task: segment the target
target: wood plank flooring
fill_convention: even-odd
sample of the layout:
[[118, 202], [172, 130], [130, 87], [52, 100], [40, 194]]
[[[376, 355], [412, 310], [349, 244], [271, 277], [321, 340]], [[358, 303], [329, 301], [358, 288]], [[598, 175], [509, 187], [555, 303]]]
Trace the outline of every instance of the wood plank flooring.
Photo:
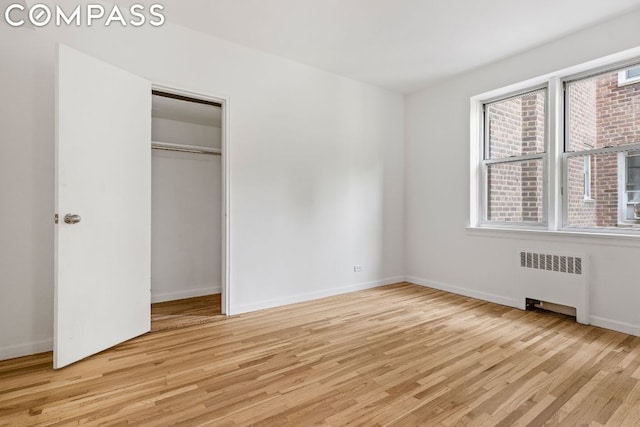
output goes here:
[[59, 371], [51, 370], [51, 353], [0, 362], [0, 426], [50, 425], [267, 426], [355, 425], [360, 426], [441, 426], [640, 425], [640, 338], [595, 327], [579, 325], [563, 317], [545, 313], [527, 312], [409, 284], [399, 284], [233, 317], [221, 321], [142, 336]]
[[154, 332], [170, 330], [220, 320], [225, 318], [221, 313], [221, 294], [214, 294], [203, 296], [158, 303], [151, 304], [151, 331]]

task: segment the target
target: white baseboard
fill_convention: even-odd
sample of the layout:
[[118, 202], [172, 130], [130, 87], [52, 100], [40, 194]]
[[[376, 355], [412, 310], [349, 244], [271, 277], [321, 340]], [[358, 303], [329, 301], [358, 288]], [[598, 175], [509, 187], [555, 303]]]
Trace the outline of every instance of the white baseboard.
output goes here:
[[151, 302], [154, 303], [162, 302], [208, 295], [221, 293], [221, 285], [214, 285], [205, 287], [189, 289], [171, 292], [158, 293], [154, 293], [152, 289]]
[[640, 325], [635, 325], [628, 323], [600, 317], [598, 316], [590, 316], [589, 319], [591, 325], [600, 327], [636, 336], [640, 336]]
[[407, 282], [456, 294], [474, 298], [520, 309], [524, 309], [525, 305], [525, 301], [519, 301], [516, 299], [493, 294], [466, 288], [451, 285], [439, 282], [419, 278], [411, 276], [407, 276], [406, 279]]
[[[334, 288], [287, 297], [273, 299], [253, 304], [249, 304], [236, 307], [233, 314], [238, 314], [290, 304], [382, 286], [405, 281], [414, 284], [457, 294], [516, 308], [522, 309], [520, 302], [515, 299], [451, 285], [410, 276], [399, 276], [380, 280]], [[0, 360], [6, 360], [51, 351], [53, 347], [53, 338], [0, 347]], [[597, 316], [589, 316], [591, 325], [633, 335], [640, 336], [640, 326]], [[158, 294], [152, 297], [152, 303], [219, 293], [221, 289], [216, 286], [177, 292]]]
[[[406, 281], [414, 284], [457, 294], [516, 308], [520, 309], [524, 309], [525, 302], [515, 299], [465, 288], [450, 285], [434, 281], [426, 280], [411, 276], [407, 276]], [[636, 325], [606, 318], [590, 315], [589, 320], [591, 325], [624, 333], [636, 336], [640, 336], [640, 325]]]
[[285, 297], [266, 300], [256, 303], [241, 305], [235, 305], [231, 314], [235, 315], [254, 311], [266, 309], [302, 302], [313, 300], [336, 295], [388, 285], [405, 281], [405, 276], [398, 276], [374, 281], [350, 285], [342, 287], [332, 288]]
[[52, 351], [53, 347], [53, 338], [49, 338], [44, 340], [30, 342], [2, 347], [0, 347], [0, 360], [6, 360], [45, 352]]

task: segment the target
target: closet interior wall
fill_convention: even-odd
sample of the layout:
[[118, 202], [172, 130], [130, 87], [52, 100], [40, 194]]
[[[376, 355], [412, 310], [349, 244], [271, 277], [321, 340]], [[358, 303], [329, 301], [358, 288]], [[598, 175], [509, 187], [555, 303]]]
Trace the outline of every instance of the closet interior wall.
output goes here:
[[152, 149], [152, 186], [151, 299], [153, 303], [220, 293], [221, 289], [221, 204], [222, 175], [220, 155], [175, 151], [172, 147], [201, 147], [207, 151], [221, 151], [221, 108], [153, 94], [152, 99], [152, 134], [153, 146], [163, 146], [171, 149]]

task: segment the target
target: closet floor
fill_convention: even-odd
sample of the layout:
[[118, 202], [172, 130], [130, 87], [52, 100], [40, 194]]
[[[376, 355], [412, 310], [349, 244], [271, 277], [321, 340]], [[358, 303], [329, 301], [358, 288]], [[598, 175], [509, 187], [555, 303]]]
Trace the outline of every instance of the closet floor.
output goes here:
[[221, 294], [215, 294], [198, 297], [183, 299], [151, 304], [151, 332], [156, 332], [170, 330], [215, 321], [227, 317], [221, 314]]

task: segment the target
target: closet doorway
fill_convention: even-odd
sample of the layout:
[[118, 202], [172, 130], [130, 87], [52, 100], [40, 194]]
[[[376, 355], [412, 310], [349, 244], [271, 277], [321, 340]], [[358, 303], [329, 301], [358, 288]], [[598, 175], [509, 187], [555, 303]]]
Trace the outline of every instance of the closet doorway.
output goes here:
[[217, 101], [154, 88], [152, 92], [151, 212], [151, 332], [178, 328], [219, 320], [224, 314], [221, 295], [223, 287], [223, 154], [223, 104]]

